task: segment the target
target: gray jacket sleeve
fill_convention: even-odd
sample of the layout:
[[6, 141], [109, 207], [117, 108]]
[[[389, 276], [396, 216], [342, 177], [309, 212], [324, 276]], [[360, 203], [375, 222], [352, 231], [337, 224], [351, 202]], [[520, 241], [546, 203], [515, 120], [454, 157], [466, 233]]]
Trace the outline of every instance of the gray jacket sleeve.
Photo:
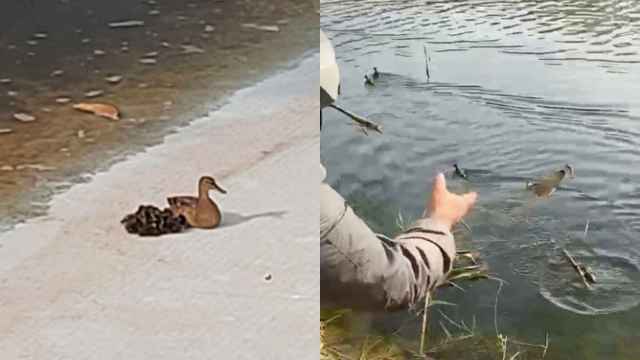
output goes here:
[[339, 194], [322, 180], [320, 194], [321, 300], [323, 306], [334, 306], [376, 311], [385, 310], [389, 311], [412, 307], [425, 297], [426, 293], [445, 281], [455, 257], [455, 245], [452, 235], [446, 227], [429, 219], [419, 219], [406, 231], [398, 235], [392, 240], [380, 238], [358, 217]]

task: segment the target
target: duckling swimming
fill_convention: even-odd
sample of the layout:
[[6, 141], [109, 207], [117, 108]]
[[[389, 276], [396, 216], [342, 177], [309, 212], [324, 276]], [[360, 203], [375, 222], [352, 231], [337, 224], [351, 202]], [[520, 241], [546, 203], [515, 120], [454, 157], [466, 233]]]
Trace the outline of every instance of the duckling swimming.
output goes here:
[[369, 76], [365, 74], [364, 77], [365, 81], [365, 85], [371, 86], [375, 86], [374, 82], [373, 82]]
[[550, 197], [555, 191], [560, 183], [565, 177], [568, 173], [571, 177], [575, 177], [575, 172], [573, 168], [567, 163], [563, 168], [554, 172], [550, 175], [544, 177], [534, 182], [527, 182], [526, 187], [528, 190], [532, 190], [538, 197]]
[[373, 76], [372, 74], [373, 79], [378, 79], [380, 76], [380, 74], [377, 68], [378, 67], [373, 67], [373, 71], [374, 69]]
[[204, 176], [200, 178], [198, 185], [198, 197], [190, 196], [178, 196], [166, 198], [175, 217], [183, 216], [189, 225], [196, 228], [200, 228], [209, 229], [217, 227], [220, 223], [221, 219], [221, 213], [215, 202], [209, 197], [209, 190], [216, 190], [225, 195], [227, 191], [221, 188], [211, 176]]
[[466, 180], [468, 180], [468, 177], [466, 173], [463, 169], [459, 167], [457, 163], [454, 164], [454, 170], [455, 168], [454, 174]]

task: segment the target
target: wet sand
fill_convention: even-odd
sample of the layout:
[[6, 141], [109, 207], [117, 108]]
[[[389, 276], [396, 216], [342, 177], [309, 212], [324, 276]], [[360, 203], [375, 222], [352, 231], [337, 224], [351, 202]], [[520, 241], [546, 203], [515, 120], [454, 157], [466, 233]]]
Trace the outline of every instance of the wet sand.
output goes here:
[[[131, 2], [122, 0], [106, 2], [96, 1], [75, 2], [62, 0], [55, 2], [13, 2], [4, 5], [0, 17], [0, 79], [11, 79], [0, 83], [0, 129], [10, 129], [8, 133], [0, 133], [0, 232], [32, 216], [45, 214], [52, 195], [68, 188], [73, 184], [87, 181], [86, 174], [105, 169], [126, 156], [144, 150], [146, 146], [161, 143], [166, 134], [221, 106], [229, 94], [278, 70], [288, 68], [317, 42], [318, 15], [312, 2], [280, 0], [274, 2], [216, 1], [199, 0], [182, 3], [157, 1]], [[122, 120], [114, 121], [75, 111], [71, 107], [73, 102], [88, 100], [116, 104], [122, 112]], [[144, 26], [111, 29], [108, 24], [125, 20], [144, 20]], [[13, 118], [15, 113], [26, 113], [37, 117], [34, 122], [20, 122]], [[85, 99], [85, 92], [98, 89], [105, 93], [94, 99]], [[124, 77], [116, 84], [109, 84], [104, 78], [116, 75]], [[56, 99], [67, 96], [72, 103], [59, 104]], [[142, 58], [156, 60], [155, 64], [140, 64]]]
[[[311, 57], [296, 68], [235, 94], [224, 107], [166, 138], [165, 142], [119, 163], [54, 198], [47, 216], [33, 219], [0, 236], [0, 353], [10, 359], [199, 359], [225, 357], [239, 359], [317, 359], [317, 337], [319, 287], [317, 281], [317, 207], [310, 206], [317, 197], [317, 161], [319, 154], [317, 57]], [[229, 193], [217, 198], [224, 212], [222, 227], [211, 231], [193, 230], [186, 233], [146, 239], [128, 235], [117, 221], [140, 203], [162, 204], [166, 195], [195, 192], [195, 181], [202, 173], [216, 176]]]

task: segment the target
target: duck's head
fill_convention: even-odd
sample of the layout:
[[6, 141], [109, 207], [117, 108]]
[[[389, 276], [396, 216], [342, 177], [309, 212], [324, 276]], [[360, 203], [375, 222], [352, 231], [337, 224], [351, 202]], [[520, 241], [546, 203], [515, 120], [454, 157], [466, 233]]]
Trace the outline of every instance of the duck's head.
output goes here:
[[565, 174], [569, 174], [570, 177], [573, 178], [575, 177], [575, 171], [571, 165], [567, 164], [566, 164], [563, 169], [565, 173]]
[[564, 178], [564, 177], [568, 175], [570, 178], [574, 178], [575, 177], [575, 173], [573, 167], [572, 167], [568, 164], [567, 164], [561, 169], [556, 171], [556, 176], [558, 176], [560, 180]]
[[378, 71], [377, 67], [373, 67], [374, 72], [377, 73], [378, 73]]
[[224, 189], [220, 187], [212, 177], [208, 176], [204, 176], [200, 178], [199, 185], [202, 189], [203, 187], [209, 190], [216, 190], [220, 192], [224, 194], [228, 193]]

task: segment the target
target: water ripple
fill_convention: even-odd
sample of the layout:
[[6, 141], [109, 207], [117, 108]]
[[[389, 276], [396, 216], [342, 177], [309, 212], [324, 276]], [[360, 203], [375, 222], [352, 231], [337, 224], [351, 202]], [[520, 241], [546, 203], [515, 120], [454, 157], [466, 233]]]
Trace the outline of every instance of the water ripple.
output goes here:
[[640, 62], [637, 52], [625, 52], [624, 56], [631, 59], [620, 59], [621, 54], [605, 57], [593, 55], [611, 54], [614, 50], [639, 46], [637, 35], [640, 31], [640, 3], [619, 1], [577, 3], [567, 0], [556, 2], [533, 3], [529, 1], [461, 1], [454, 4], [436, 1], [424, 3], [413, 1], [378, 1], [361, 3], [350, 1], [339, 3], [322, 1], [322, 27], [331, 31], [349, 32], [362, 31], [371, 36], [382, 36], [373, 32], [384, 31], [389, 36], [396, 36], [401, 39], [426, 39], [425, 35], [416, 37], [415, 33], [438, 35], [433, 44], [452, 43], [477, 43], [479, 34], [488, 33], [497, 35], [500, 42], [507, 41], [511, 44], [498, 44], [509, 46], [516, 45], [526, 48], [512, 54], [535, 55], [539, 51], [529, 48], [524, 31], [511, 31], [527, 23], [526, 36], [550, 43], [580, 45], [573, 50], [576, 56], [557, 58], [539, 58], [543, 61], [580, 61], [626, 63]]

